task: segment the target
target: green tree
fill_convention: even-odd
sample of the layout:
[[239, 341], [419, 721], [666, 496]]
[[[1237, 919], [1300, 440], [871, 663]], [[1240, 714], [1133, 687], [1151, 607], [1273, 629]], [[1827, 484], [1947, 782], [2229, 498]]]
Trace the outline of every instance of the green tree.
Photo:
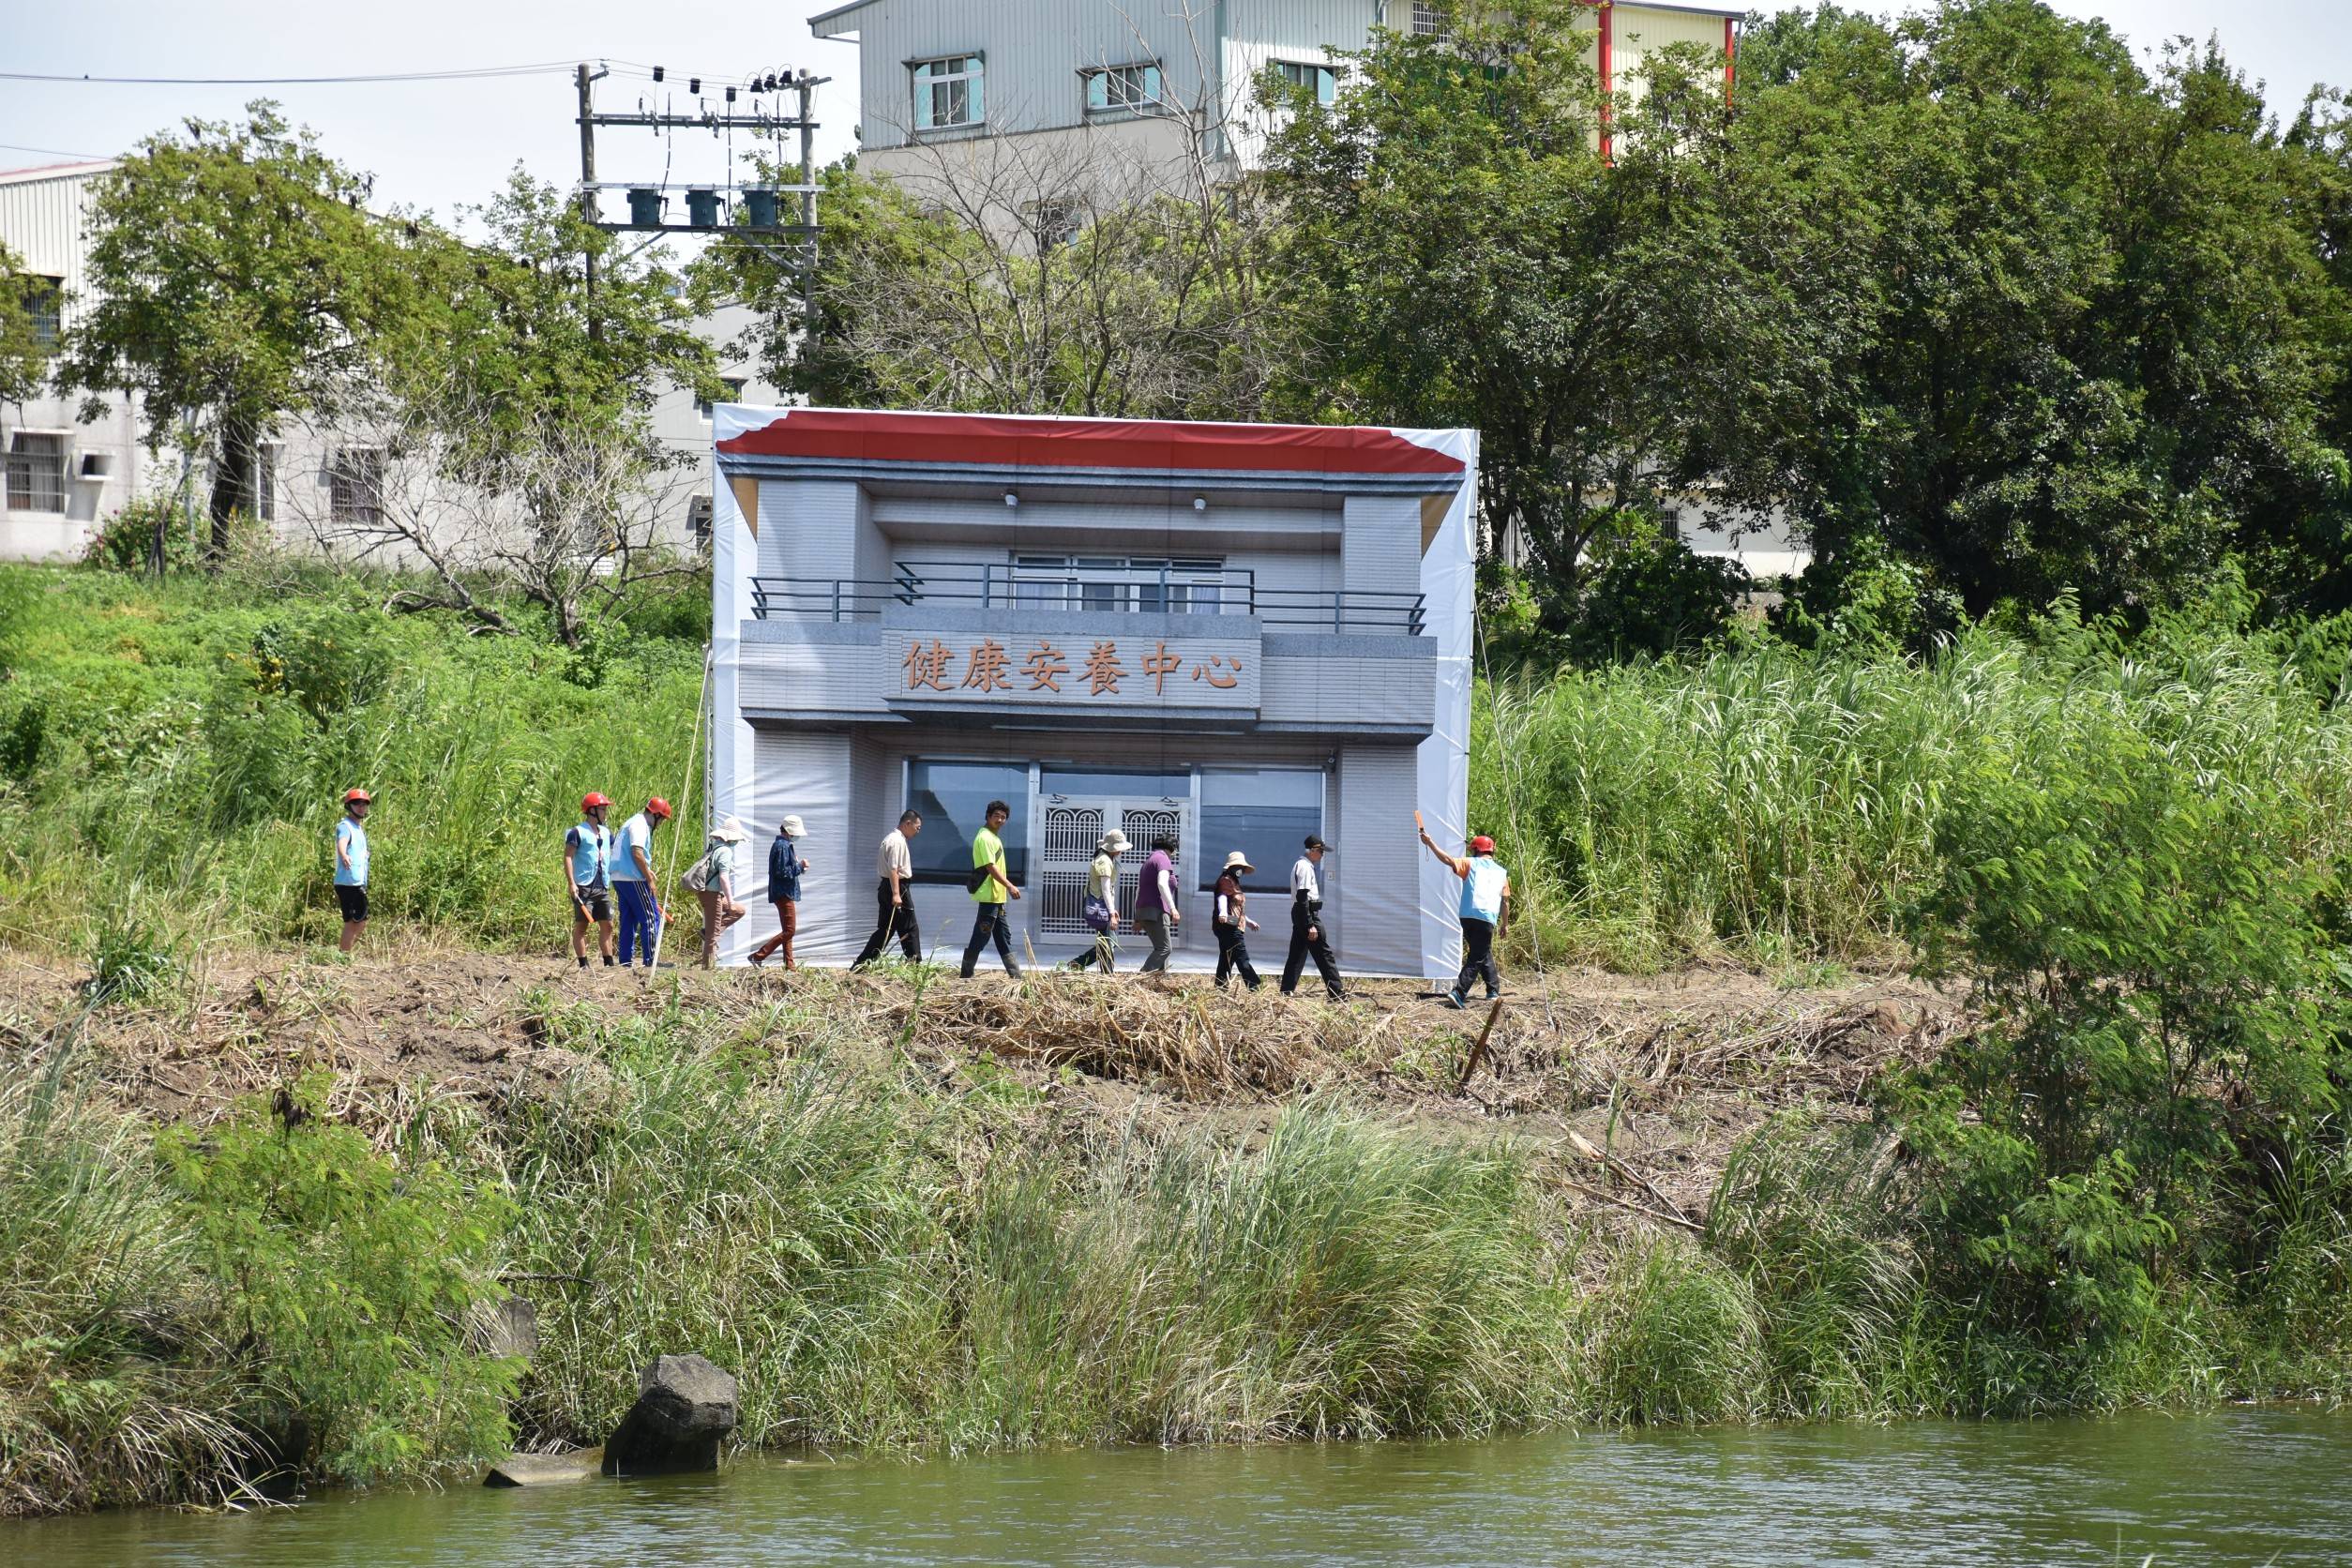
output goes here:
[[[403, 590], [396, 608], [454, 608], [494, 628], [508, 629], [507, 618], [475, 584], [484, 569], [547, 612], [558, 639], [576, 647], [595, 618], [621, 607], [647, 579], [690, 568], [662, 551], [659, 529], [674, 484], [700, 458], [661, 441], [652, 417], [659, 398], [677, 386], [715, 399], [723, 396], [711, 344], [692, 327], [680, 279], [656, 257], [619, 249], [615, 235], [588, 224], [565, 194], [518, 169], [498, 197], [472, 212], [484, 236], [472, 244], [429, 230], [415, 249], [420, 299], [382, 335], [374, 351], [401, 454], [422, 469], [366, 529], [398, 536], [432, 568], [436, 586]], [[587, 286], [588, 257], [595, 257], [595, 287]]]
[[0, 245], [0, 404], [23, 402], [39, 395], [49, 380], [51, 348], [40, 340], [34, 319], [36, 306], [56, 309], [53, 284], [46, 279], [24, 273], [21, 260], [4, 245]]
[[1727, 489], [1750, 505], [1786, 507], [1829, 560], [1875, 539], [1980, 614], [2008, 596], [2042, 604], [2071, 589], [2088, 609], [2181, 601], [2231, 552], [2247, 554], [2266, 589], [2307, 585], [2313, 563], [2342, 548], [2304, 535], [2308, 521], [2340, 505], [2345, 463], [2323, 415], [2341, 373], [2345, 292], [2329, 282], [2309, 227], [2311, 181], [2266, 124], [2260, 100], [2212, 50], [2173, 53], [2151, 78], [2104, 24], [2065, 20], [2036, 0], [1976, 0], [1885, 25], [1830, 9], [1766, 23], [1741, 59], [1746, 88], [1733, 136], [1747, 212], [1736, 229], [1760, 264], [1779, 234], [1834, 233], [1816, 304], [1844, 324], [1817, 338], [1819, 373], [1757, 376], [1722, 455]]
[[[1719, 53], [1681, 48], [1652, 55], [1638, 101], [1602, 102], [1577, 5], [1545, 1], [1462, 16], [1450, 40], [1382, 33], [1351, 65], [1351, 87], [1326, 110], [1301, 100], [1271, 147], [1268, 178], [1291, 219], [1275, 270], [1309, 350], [1292, 388], [1295, 412], [1383, 423], [1469, 425], [1482, 431], [1481, 504], [1490, 527], [1515, 535], [1536, 565], [1537, 586], [1557, 611], [1574, 608], [1588, 550], [1629, 512], [1659, 521], [1664, 506], [1703, 479], [1713, 418], [1738, 389], [1732, 368], [1794, 359], [1788, 334], [1806, 319], [1774, 308], [1763, 279], [1743, 271], [1726, 229], [1732, 176]], [[1613, 163], [1601, 156], [1600, 120], [1607, 109]]]
[[84, 417], [101, 417], [109, 391], [141, 396], [153, 440], [187, 421], [212, 451], [210, 517], [215, 551], [227, 548], [233, 515], [249, 497], [254, 445], [286, 415], [331, 415], [384, 329], [411, 308], [413, 277], [395, 229], [365, 210], [370, 181], [323, 153], [310, 130], [293, 128], [268, 101], [256, 101], [241, 126], [189, 119], [181, 133], [151, 136], [93, 189], [87, 269], [91, 296], [68, 339], [60, 382], [89, 394]]
[[2146, 1326], [2168, 1271], [2187, 1259], [2216, 1274], [2232, 1237], [2224, 1195], [2250, 1177], [2264, 1147], [2292, 1146], [2337, 1102], [2345, 996], [2344, 954], [2329, 926], [2343, 892], [2324, 850], [2327, 804], [2277, 788], [2284, 756], [2309, 742], [2320, 706], [2234, 640], [2184, 618], [2162, 617], [2124, 660], [2114, 626], [2079, 626], [2068, 611], [2036, 629], [2045, 656], [2070, 680], [2033, 722], [1986, 731], [1969, 765], [1951, 782], [1936, 831], [1937, 881], [1911, 915], [1927, 974], [1968, 979], [1978, 1024], [1893, 1093], [1907, 1144], [1923, 1161], [1923, 1193], [1950, 1296], [1978, 1304], [1983, 1326], [2093, 1358]]

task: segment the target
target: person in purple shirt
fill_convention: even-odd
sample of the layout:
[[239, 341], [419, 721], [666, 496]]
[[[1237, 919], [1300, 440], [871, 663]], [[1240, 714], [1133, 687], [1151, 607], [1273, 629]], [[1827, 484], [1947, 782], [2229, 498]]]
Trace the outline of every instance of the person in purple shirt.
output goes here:
[[1135, 909], [1136, 920], [1148, 938], [1152, 948], [1140, 970], [1144, 973], [1164, 972], [1170, 954], [1170, 927], [1181, 922], [1181, 902], [1175, 888], [1174, 858], [1178, 845], [1172, 837], [1164, 834], [1154, 838], [1152, 851], [1143, 867]]

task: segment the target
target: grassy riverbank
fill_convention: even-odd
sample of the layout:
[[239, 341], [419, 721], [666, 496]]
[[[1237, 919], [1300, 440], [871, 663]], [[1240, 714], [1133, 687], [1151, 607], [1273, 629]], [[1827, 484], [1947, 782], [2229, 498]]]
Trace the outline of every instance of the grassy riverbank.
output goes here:
[[[1188, 1001], [1125, 996], [1117, 1032], [1133, 1052], [1083, 1074], [1047, 1052], [1094, 992], [1083, 982], [988, 994], [1035, 1056], [1005, 1060], [957, 1048], [963, 1025], [906, 979], [568, 998], [556, 972], [506, 1013], [475, 1001], [442, 1020], [369, 1004], [326, 967], [240, 981], [249, 1001], [107, 1017], [35, 1058], [1, 1090], [0, 1496], [10, 1512], [216, 1496], [256, 1432], [303, 1410], [320, 1479], [382, 1481], [518, 1443], [598, 1440], [632, 1396], [634, 1368], [657, 1351], [699, 1348], [739, 1373], [750, 1443], [948, 1448], [1477, 1433], [1535, 1425], [2009, 1413], [2344, 1391], [2347, 1376], [2343, 1166], [2295, 1171], [2266, 1274], [2176, 1274], [2160, 1281], [2163, 1311], [2093, 1356], [1995, 1333], [1931, 1268], [1918, 1182], [1831, 1071], [1766, 1044], [1811, 1036], [1740, 1012], [1695, 1016], [1681, 1049], [1716, 1062], [1652, 1084], [1639, 1054], [1669, 1012], [1636, 1001], [1614, 1033], [1565, 998], [1591, 1043], [1565, 1060], [1531, 1000], [1503, 1044], [1510, 1119], [1483, 1122], [1442, 1093], [1465, 1043], [1458, 1019], [1419, 1005], [1296, 1018], [1271, 998], [1240, 1003], [1229, 1049], [1245, 1067], [1260, 1053], [1313, 1086], [1279, 1098], [1206, 1085], [1191, 1096], [1139, 1065], [1188, 1026]], [[527, 1366], [474, 1350], [464, 1326], [508, 1290], [536, 1305], [540, 1348]], [[262, 1059], [251, 1080], [296, 1084], [289, 1102], [213, 1100], [214, 1029]], [[396, 1063], [452, 1022], [485, 1040], [482, 1065], [402, 1080]], [[1696, 1148], [1717, 1175], [1704, 1202], [1645, 1190]], [[192, 1121], [124, 1108], [161, 1079], [218, 1111]], [[353, 1034], [378, 1041], [384, 1065], [360, 1067], [324, 1044]], [[1625, 1180], [1577, 1149], [1571, 1126], [1619, 1151]], [[136, 1066], [124, 1042], [151, 1027], [158, 1057]], [[1670, 1201], [1703, 1215], [1695, 1229], [1657, 1218]], [[1877, 1030], [1885, 1002], [1847, 1014]]]
[[[1898, 1026], [1716, 1018], [1662, 992], [1606, 1029], [1575, 1005], [1519, 1006], [1481, 1117], [1447, 1096], [1464, 1021], [1391, 998], [1345, 1011], [1071, 982], [1016, 993], [903, 978], [596, 997], [551, 963], [552, 844], [584, 779], [616, 793], [680, 792], [701, 656], [671, 606], [583, 653], [378, 613], [379, 583], [246, 575], [158, 589], [98, 574], [0, 570], [0, 943], [73, 978], [27, 990], [0, 1034], [0, 1510], [212, 1496], [263, 1447], [293, 1443], [314, 1476], [364, 1483], [520, 1441], [600, 1439], [651, 1352], [700, 1349], [743, 1376], [750, 1441], [946, 1446], [1479, 1432], [1523, 1425], [2019, 1412], [2344, 1390], [2352, 1377], [2352, 1162], [2343, 1123], [2352, 766], [2342, 626], [2258, 632], [2232, 598], [2125, 633], [2057, 617], [1971, 630], [1930, 661], [1755, 645], [1700, 659], [1509, 678], [1480, 700], [1472, 805], [1527, 890], [1514, 964], [1732, 965], [1764, 992], [1910, 963], [1937, 981]], [[358, 777], [382, 798], [376, 902], [415, 977], [489, 961], [545, 977], [526, 1006], [352, 989], [341, 966], [254, 968], [249, 956], [329, 935], [323, 842], [337, 793]], [[535, 1304], [543, 1338], [528, 1367], [481, 1353], [475, 1329], [508, 1290]]]

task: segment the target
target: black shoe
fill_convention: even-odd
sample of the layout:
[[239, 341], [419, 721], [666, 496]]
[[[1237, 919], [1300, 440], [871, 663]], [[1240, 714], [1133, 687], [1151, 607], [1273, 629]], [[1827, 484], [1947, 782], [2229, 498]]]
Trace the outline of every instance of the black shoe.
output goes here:
[[580, 957], [577, 960], [578, 967], [584, 971], [589, 967], [588, 959], [584, 957]]
[[605, 956], [602, 960], [604, 967], [614, 967], [616, 962], [615, 958], [610, 956]]

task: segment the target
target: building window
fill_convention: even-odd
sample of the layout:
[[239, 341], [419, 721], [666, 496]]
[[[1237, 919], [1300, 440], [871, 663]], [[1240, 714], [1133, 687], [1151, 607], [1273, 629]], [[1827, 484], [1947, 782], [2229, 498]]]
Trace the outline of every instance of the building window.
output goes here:
[[1325, 107], [1335, 103], [1340, 73], [1338, 68], [1326, 65], [1283, 61], [1275, 64], [1284, 83], [1290, 88], [1311, 90], [1317, 102]]
[[373, 526], [382, 522], [384, 504], [384, 454], [381, 448], [347, 447], [340, 450], [329, 469], [330, 518], [334, 523]]
[[1413, 0], [1410, 18], [1410, 31], [1413, 36], [1442, 38], [1450, 35], [1446, 6], [1440, 0]]
[[45, 354], [54, 354], [60, 346], [62, 321], [63, 279], [26, 274], [20, 280], [20, 296], [23, 309], [29, 321], [36, 348]]
[[985, 121], [984, 56], [970, 53], [921, 62], [912, 67], [914, 126], [918, 131], [980, 125]]
[[1006, 852], [1006, 872], [1018, 885], [1027, 880], [1030, 774], [1026, 763], [1012, 763], [913, 760], [908, 763], [907, 805], [923, 818], [923, 828], [910, 847], [917, 882], [966, 884], [972, 869], [971, 840], [985, 824], [985, 808], [990, 800], [1003, 799], [1013, 811], [1001, 835]]
[[63, 514], [66, 510], [67, 437], [61, 434], [42, 434], [20, 431], [13, 435], [7, 460], [7, 505], [12, 510]]
[[696, 492], [690, 496], [687, 510], [687, 527], [690, 537], [698, 548], [708, 548], [712, 535], [714, 512], [713, 496], [707, 492]]
[[257, 521], [269, 523], [277, 520], [275, 501], [281, 447], [279, 443], [264, 441], [255, 444], [249, 476], [250, 490], [249, 502], [251, 517]]
[[1024, 607], [1104, 612], [1221, 613], [1225, 607], [1223, 563], [1216, 559], [1203, 559], [1019, 554], [1013, 568], [1016, 602]]
[[1320, 770], [1296, 768], [1208, 769], [1200, 774], [1200, 825], [1197, 836], [1200, 852], [1195, 856], [1199, 887], [1213, 888], [1229, 852], [1241, 849], [1256, 869], [1242, 879], [1245, 892], [1287, 893], [1290, 867], [1299, 855], [1305, 836], [1323, 832], [1324, 776]]
[[[726, 394], [718, 400], [728, 402], [740, 402], [746, 384], [746, 378], [732, 377], [720, 377]], [[699, 417], [707, 422], [712, 418], [715, 405], [712, 400], [698, 394], [695, 402], [696, 412]]]
[[1163, 109], [1161, 68], [1155, 63], [1140, 63], [1083, 71], [1086, 112], [1091, 114], [1146, 113]]

